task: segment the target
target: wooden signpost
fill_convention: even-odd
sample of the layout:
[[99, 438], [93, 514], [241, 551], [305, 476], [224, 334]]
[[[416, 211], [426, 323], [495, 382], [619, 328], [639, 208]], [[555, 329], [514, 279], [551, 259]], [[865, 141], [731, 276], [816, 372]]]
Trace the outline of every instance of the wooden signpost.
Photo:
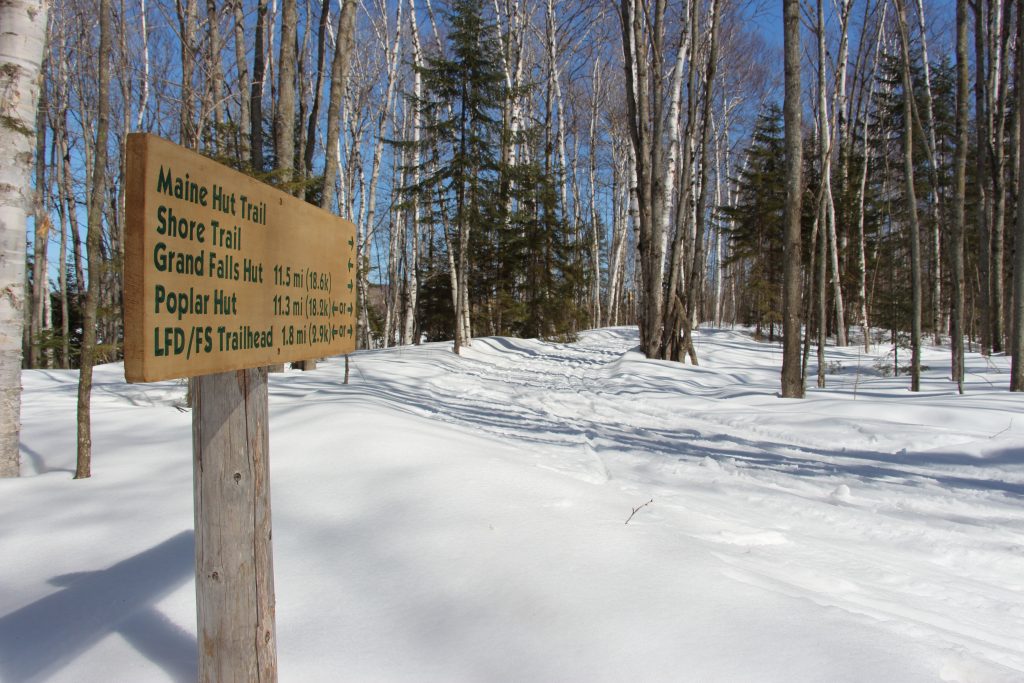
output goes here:
[[127, 140], [125, 295], [125, 376], [130, 383], [193, 376], [193, 446], [199, 681], [275, 681], [277, 672], [268, 455], [267, 365], [352, 352], [355, 345], [355, 229], [352, 223], [172, 143], [148, 134], [131, 134]]

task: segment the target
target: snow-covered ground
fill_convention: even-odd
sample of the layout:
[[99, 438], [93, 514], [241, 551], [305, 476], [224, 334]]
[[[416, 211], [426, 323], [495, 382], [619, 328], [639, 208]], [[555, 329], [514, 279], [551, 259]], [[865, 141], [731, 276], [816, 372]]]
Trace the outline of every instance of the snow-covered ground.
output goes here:
[[[965, 396], [949, 382], [948, 351], [927, 348], [922, 392], [911, 394], [907, 377], [887, 377], [875, 367], [882, 350], [830, 349], [828, 387], [797, 401], [777, 398], [780, 347], [752, 341], [745, 331], [703, 330], [696, 338], [701, 367], [645, 360], [638, 352], [635, 328], [588, 331], [574, 345], [491, 337], [477, 340], [458, 358], [443, 344], [355, 354], [348, 386], [340, 358], [323, 363], [315, 372], [271, 375], [270, 428], [279, 668], [281, 681], [1022, 681], [1024, 675], [1024, 395], [1007, 393], [1008, 359], [969, 355]], [[0, 481], [0, 681], [192, 681], [195, 669], [190, 413], [182, 409], [182, 382], [125, 385], [119, 364], [98, 368], [93, 401], [94, 478], [73, 482], [76, 372], [24, 372], [22, 479]]]

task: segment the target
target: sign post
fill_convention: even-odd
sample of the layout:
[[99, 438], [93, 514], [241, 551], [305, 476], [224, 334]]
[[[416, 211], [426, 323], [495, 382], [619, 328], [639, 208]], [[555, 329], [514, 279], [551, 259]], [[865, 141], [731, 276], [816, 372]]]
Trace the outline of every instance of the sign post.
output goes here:
[[151, 134], [131, 134], [127, 140], [127, 218], [125, 276], [125, 376], [132, 383], [193, 376], [193, 446], [199, 681], [275, 681], [277, 670], [269, 482], [267, 365], [352, 352], [355, 345], [354, 224]]

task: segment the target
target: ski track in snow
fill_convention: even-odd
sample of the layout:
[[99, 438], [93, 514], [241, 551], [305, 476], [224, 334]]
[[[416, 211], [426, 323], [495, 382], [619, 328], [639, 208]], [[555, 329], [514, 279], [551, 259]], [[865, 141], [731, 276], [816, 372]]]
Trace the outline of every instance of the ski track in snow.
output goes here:
[[[948, 379], [948, 351], [925, 349], [923, 392], [910, 394], [908, 378], [885, 376], [886, 356], [856, 348], [829, 349], [828, 389], [809, 389], [803, 402], [777, 398], [779, 345], [753, 343], [743, 330], [700, 330], [695, 337], [700, 367], [648, 360], [639, 353], [635, 327], [585, 331], [575, 343], [479, 337], [458, 357], [443, 343], [353, 354], [350, 385], [342, 385], [343, 361], [330, 358], [314, 373], [270, 375], [271, 422], [289, 425], [349, 407], [382, 411], [496, 445], [484, 455], [552, 477], [566, 477], [622, 506], [623, 513], [652, 499], [630, 522], [630, 533], [665, 531], [702, 550], [725, 582], [824, 607], [929, 649], [944, 681], [1024, 681], [1024, 396], [1005, 392], [1008, 359], [968, 356], [967, 395], [960, 397]], [[124, 385], [117, 365], [98, 369], [93, 402], [95, 412], [133, 407], [164, 410], [183, 423], [182, 382]], [[50, 371], [26, 373], [25, 409], [34, 416], [74, 404], [78, 373]], [[24, 474], [60, 473], [39, 443], [50, 435], [23, 438]], [[140, 444], [167, 438], [159, 432], [138, 437]], [[323, 514], [343, 514], [324, 506]]]
[[[906, 378], [860, 377], [859, 393], [892, 402], [892, 414], [861, 410], [846, 380], [844, 398], [809, 389], [805, 411], [776, 420], [781, 402], [773, 393], [778, 371], [769, 357], [740, 372], [729, 358], [730, 345], [739, 354], [745, 342], [734, 332], [704, 332], [697, 342], [713, 350], [701, 358], [711, 369], [645, 360], [636, 350], [635, 330], [588, 331], [577, 344], [561, 344], [503, 338], [476, 338], [460, 359], [440, 357], [446, 370], [390, 390], [386, 398], [429, 419], [515, 443], [536, 466], [595, 484], [616, 485], [639, 500], [654, 497], [659, 523], [698, 527], [693, 537], [715, 545], [726, 575], [739, 581], [869, 617], [905, 635], [943, 643], [1024, 675], [1024, 451], [1017, 446], [1024, 429], [1021, 401], [1006, 402], [1006, 431], [998, 435], [998, 424], [964, 430], [962, 417], [947, 428], [944, 416], [962, 408], [949, 400], [950, 384], [933, 373], [930, 387], [917, 397], [900, 389]], [[386, 384], [369, 363], [360, 380], [371, 387]], [[962, 401], [971, 405], [984, 383], [977, 382]], [[982, 396], [983, 405], [965, 408], [990, 413], [991, 396]], [[725, 374], [712, 369], [716, 359], [733, 368]], [[845, 359], [857, 358], [859, 351], [831, 350]], [[936, 350], [926, 358], [938, 366], [943, 352]], [[736, 507], [733, 496], [743, 496], [751, 505]], [[764, 524], [748, 514], [759, 510]]]

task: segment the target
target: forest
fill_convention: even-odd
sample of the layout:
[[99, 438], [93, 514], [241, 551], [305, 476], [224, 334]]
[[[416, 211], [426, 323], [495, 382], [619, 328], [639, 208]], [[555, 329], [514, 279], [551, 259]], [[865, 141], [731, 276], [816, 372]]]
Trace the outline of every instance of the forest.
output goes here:
[[785, 0], [778, 4], [727, 0], [321, 0], [206, 0], [14, 0], [4, 7], [4, 32], [20, 39], [0, 45], [4, 147], [15, 152], [3, 174], [3, 286], [8, 293], [0, 319], [7, 338], [0, 386], [13, 397], [20, 368], [81, 368], [83, 385], [95, 364], [119, 360], [123, 351], [125, 135], [137, 131], [158, 134], [355, 222], [358, 232], [358, 347], [366, 349], [453, 339], [455, 352], [479, 335], [568, 340], [590, 327], [639, 325], [642, 351], [649, 357], [700, 363], [690, 335], [699, 326], [749, 325], [758, 339], [785, 343], [782, 396], [801, 396], [817, 352], [817, 386], [825, 386], [824, 347], [885, 342], [905, 351], [893, 367], [917, 388], [922, 344], [945, 346], [953, 356], [952, 380], [963, 390], [963, 349], [1013, 356], [1010, 390], [1024, 390], [1024, 247], [1022, 123], [1024, 70], [1024, 3], [1007, 1]]

